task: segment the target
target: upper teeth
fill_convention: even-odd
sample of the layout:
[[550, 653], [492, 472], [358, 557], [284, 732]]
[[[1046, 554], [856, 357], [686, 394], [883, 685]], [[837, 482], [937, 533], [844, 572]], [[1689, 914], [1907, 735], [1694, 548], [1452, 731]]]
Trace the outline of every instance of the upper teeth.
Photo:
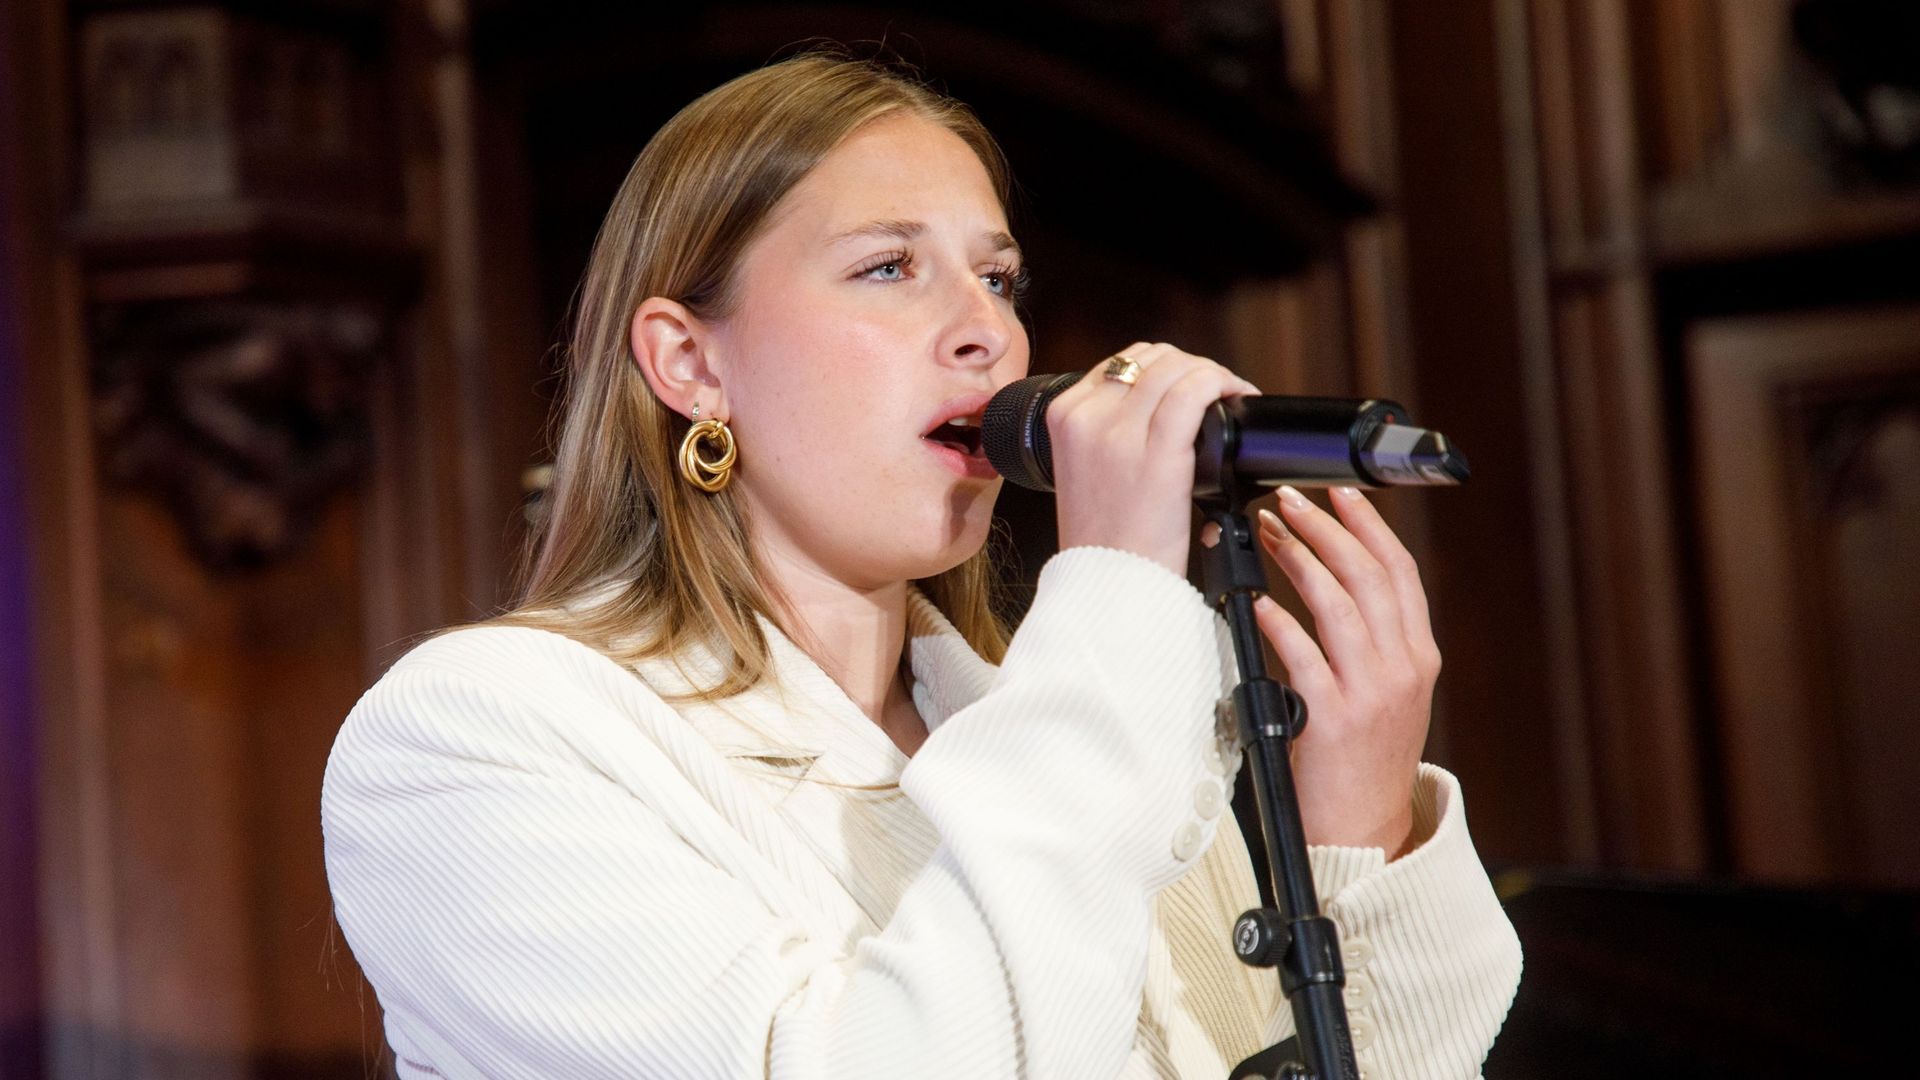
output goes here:
[[946, 423], [951, 426], [966, 427], [975, 426], [971, 418], [963, 416], [958, 416], [950, 419]]

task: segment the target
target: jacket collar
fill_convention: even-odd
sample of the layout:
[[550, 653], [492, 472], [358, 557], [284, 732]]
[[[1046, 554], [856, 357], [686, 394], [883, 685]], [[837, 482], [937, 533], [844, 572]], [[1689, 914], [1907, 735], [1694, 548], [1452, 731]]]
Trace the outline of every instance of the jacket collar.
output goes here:
[[908, 584], [907, 631], [910, 665], [915, 682], [914, 697], [930, 733], [955, 713], [976, 701], [989, 690], [1000, 669], [982, 658], [931, 600], [916, 585]]
[[[764, 683], [722, 702], [687, 701], [673, 706], [723, 754], [774, 763], [809, 781], [856, 787], [894, 786], [908, 759], [812, 658], [765, 615], [757, 615], [779, 683]], [[909, 582], [906, 608], [908, 657], [914, 680], [913, 699], [930, 733], [986, 693], [999, 669], [979, 656], [946, 617], [919, 588]], [[633, 669], [662, 695], [686, 692], [694, 683], [712, 684], [723, 668], [715, 653], [702, 644], [683, 649], [677, 659], [656, 656], [633, 664]], [[607, 596], [616, 586], [606, 586], [597, 596]]]

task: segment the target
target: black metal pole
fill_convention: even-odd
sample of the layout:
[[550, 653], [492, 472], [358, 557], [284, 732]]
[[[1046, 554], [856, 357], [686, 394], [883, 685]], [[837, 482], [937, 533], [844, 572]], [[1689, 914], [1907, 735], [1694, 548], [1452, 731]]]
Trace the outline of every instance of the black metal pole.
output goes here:
[[1252, 603], [1266, 588], [1265, 571], [1241, 491], [1229, 483], [1220, 497], [1201, 501], [1207, 522], [1219, 530], [1203, 529], [1202, 558], [1205, 595], [1228, 622], [1240, 679], [1229, 700], [1232, 720], [1244, 748], [1260, 816], [1277, 910], [1261, 908], [1245, 913], [1232, 928], [1236, 953], [1251, 966], [1276, 966], [1295, 1021], [1295, 1037], [1245, 1060], [1230, 1074], [1230, 1080], [1359, 1080], [1342, 992], [1344, 978], [1335, 924], [1320, 914], [1289, 759], [1290, 742], [1306, 724], [1305, 704], [1293, 690], [1270, 676]]

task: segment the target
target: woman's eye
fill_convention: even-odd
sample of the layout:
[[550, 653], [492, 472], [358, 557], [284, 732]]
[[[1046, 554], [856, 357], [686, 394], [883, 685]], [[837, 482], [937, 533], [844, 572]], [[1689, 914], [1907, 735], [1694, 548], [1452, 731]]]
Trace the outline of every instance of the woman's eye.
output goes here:
[[1010, 298], [1017, 297], [1025, 288], [1027, 277], [1026, 270], [996, 269], [982, 275], [983, 280], [987, 281], [996, 295]]
[[857, 277], [886, 282], [896, 282], [904, 280], [905, 272], [911, 262], [911, 256], [905, 253], [896, 252], [880, 257], [858, 272]]

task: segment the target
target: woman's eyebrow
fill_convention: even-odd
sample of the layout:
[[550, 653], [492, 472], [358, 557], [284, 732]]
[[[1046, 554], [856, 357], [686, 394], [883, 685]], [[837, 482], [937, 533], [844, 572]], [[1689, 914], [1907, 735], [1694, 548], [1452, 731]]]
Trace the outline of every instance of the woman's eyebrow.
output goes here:
[[[909, 241], [917, 239], [928, 230], [925, 222], [900, 219], [881, 219], [868, 222], [835, 234], [827, 243], [831, 246], [850, 240], [880, 237]], [[1010, 234], [1002, 230], [991, 230], [982, 234], [994, 252], [1013, 251], [1016, 255], [1020, 253], [1019, 245]]]
[[917, 238], [927, 230], [925, 222], [896, 219], [880, 219], [863, 224], [836, 234], [828, 241], [829, 245], [836, 245], [849, 240], [877, 237], [887, 237], [910, 241]]

